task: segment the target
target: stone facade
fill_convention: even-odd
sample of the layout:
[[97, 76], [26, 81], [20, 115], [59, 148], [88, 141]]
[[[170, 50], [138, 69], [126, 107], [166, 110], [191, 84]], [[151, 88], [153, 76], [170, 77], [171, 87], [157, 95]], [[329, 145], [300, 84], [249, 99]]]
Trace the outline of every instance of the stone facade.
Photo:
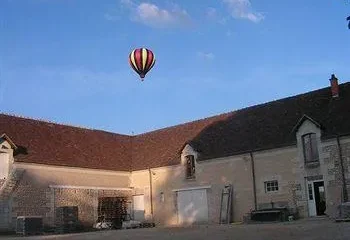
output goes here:
[[[285, 206], [302, 218], [309, 217], [307, 186], [307, 181], [324, 181], [326, 197], [326, 214], [331, 217], [338, 217], [338, 207], [342, 201], [342, 185], [338, 151], [336, 140], [321, 140], [319, 130], [309, 122], [305, 122], [295, 136], [300, 137], [305, 132], [313, 131], [318, 132], [318, 147], [320, 159], [316, 165], [310, 166], [304, 163], [302, 146], [299, 140], [296, 146], [257, 152], [253, 152], [253, 157], [255, 169], [255, 176], [257, 209]], [[233, 209], [234, 221], [242, 221], [247, 213], [255, 208], [254, 201], [252, 167], [252, 160], [249, 154], [242, 155], [200, 162], [196, 162], [196, 179], [186, 180], [185, 175], [185, 168], [183, 158], [180, 166], [164, 167], [151, 170], [153, 205], [153, 218], [158, 224], [177, 225], [176, 189], [209, 186], [207, 192], [209, 215], [209, 222], [214, 223], [219, 222], [221, 192], [225, 185], [232, 184], [234, 189]], [[151, 210], [149, 197], [150, 193], [150, 174], [148, 170], [132, 172], [132, 187], [134, 187], [134, 194], [145, 194], [146, 215], [150, 216]], [[349, 178], [350, 138], [342, 138], [341, 143], [345, 174]], [[265, 192], [264, 181], [278, 180], [279, 191], [274, 192]], [[183, 151], [182, 158], [187, 154], [197, 155], [187, 145]], [[164, 201], [160, 202], [160, 193], [165, 196]]]
[[350, 198], [349, 191], [349, 183], [350, 179], [349, 172], [350, 148], [350, 141], [347, 139], [340, 139], [340, 146], [343, 164], [344, 169], [342, 170], [338, 144], [337, 144], [336, 140], [330, 141], [325, 142], [322, 149], [322, 153], [324, 157], [324, 163], [327, 168], [327, 174], [326, 185], [328, 194], [327, 195], [327, 206], [329, 209], [328, 214], [333, 217], [337, 217], [339, 212], [338, 211], [339, 206], [342, 202], [343, 196], [343, 180], [342, 171], [344, 171], [345, 179], [348, 189], [347, 193]]
[[14, 191], [10, 200], [11, 204], [12, 227], [15, 227], [15, 220], [17, 216], [28, 215], [42, 216], [46, 226], [54, 226], [54, 211], [56, 207], [63, 206], [78, 206], [79, 212], [79, 219], [83, 225], [91, 227], [97, 218], [97, 214], [98, 198], [105, 196], [115, 196], [128, 197], [130, 201], [130, 195], [131, 191], [129, 191], [130, 174], [107, 171], [63, 168], [59, 167], [39, 166], [33, 165], [17, 164], [21, 167], [26, 169], [25, 173]]
[[30, 179], [24, 177], [13, 194], [12, 201], [12, 219], [13, 227], [15, 227], [15, 221], [18, 216], [41, 216], [44, 218], [44, 222], [47, 223], [50, 219], [50, 192], [48, 188], [46, 188], [42, 185], [33, 185]]
[[[298, 190], [299, 182], [296, 181], [297, 177], [295, 172], [290, 170], [297, 165], [297, 149], [293, 147], [270, 151], [266, 151], [254, 154], [256, 178], [258, 209], [272, 207], [270, 206], [279, 207], [287, 206], [290, 208], [297, 209], [296, 200], [300, 190]], [[264, 182], [275, 180], [278, 180], [278, 191], [274, 192], [266, 192]]]
[[0, 179], [0, 189], [2, 187], [5, 182], [6, 179]]
[[[313, 122], [306, 120], [299, 128], [296, 134], [298, 151], [298, 164], [294, 170], [297, 174], [298, 181], [301, 183], [302, 190], [300, 200], [297, 201], [298, 207], [302, 209], [299, 213], [303, 217], [309, 217], [307, 198], [307, 181], [323, 180], [324, 181], [326, 197], [326, 214], [334, 219], [338, 214], [338, 207], [342, 201], [342, 178], [338, 144], [335, 138], [327, 140], [321, 140], [321, 130]], [[316, 133], [319, 157], [319, 163], [308, 165], [304, 163], [303, 149], [301, 141], [301, 135], [311, 132]], [[350, 156], [350, 138], [341, 138], [340, 140], [344, 165], [345, 176], [349, 179], [349, 168], [348, 168]]]
[[87, 189], [65, 189], [57, 188], [53, 190], [51, 197], [53, 198], [53, 205], [50, 209], [52, 214], [55, 214], [52, 210], [58, 207], [67, 206], [78, 206], [78, 211], [79, 221], [83, 226], [87, 227], [91, 227], [96, 221], [98, 217], [98, 202], [99, 198], [104, 197], [122, 197], [126, 198], [131, 203], [131, 191], [109, 190]]
[[[219, 159], [215, 159], [196, 163], [196, 175], [195, 179], [188, 180], [185, 176], [185, 166], [183, 160], [180, 166], [176, 166], [151, 169], [153, 205], [153, 211], [154, 221], [159, 224], [166, 225], [177, 225], [177, 208], [176, 189], [183, 189], [207, 186], [207, 192], [209, 216], [209, 222], [214, 224], [219, 223], [221, 196], [222, 191], [226, 185], [232, 184], [234, 193], [233, 202], [233, 221], [243, 221], [245, 215], [255, 208], [254, 203], [253, 181], [252, 168], [252, 160], [249, 153], [242, 155]], [[290, 170], [295, 164], [297, 155], [297, 151], [295, 147], [261, 152], [254, 154], [257, 196], [257, 206], [269, 205], [273, 201], [275, 206], [284, 205], [291, 207], [295, 207], [295, 200], [290, 192], [294, 186], [301, 186], [294, 183], [295, 175]], [[150, 175], [149, 171], [138, 171], [132, 173], [132, 186], [134, 189], [134, 194], [145, 194], [145, 200], [150, 196], [149, 189]], [[264, 181], [275, 179], [279, 180], [280, 191], [276, 193], [265, 193], [264, 188]], [[145, 203], [146, 215], [150, 215], [151, 209], [150, 202], [148, 199]], [[188, 145], [181, 156], [192, 154]], [[160, 193], [164, 193], [164, 201], [160, 201]]]
[[[221, 193], [225, 186], [229, 184], [233, 185], [233, 221], [243, 221], [246, 215], [255, 208], [254, 197], [254, 182], [256, 189], [256, 204], [258, 209], [280, 206], [285, 206], [298, 213], [300, 217], [309, 217], [307, 187], [307, 181], [323, 180], [325, 184], [327, 215], [337, 218], [338, 208], [342, 201], [342, 172], [339, 155], [339, 150], [336, 139], [321, 140], [321, 131], [312, 121], [305, 121], [296, 131], [297, 144], [293, 146], [250, 153], [217, 159], [195, 162], [196, 174], [194, 179], [186, 179], [185, 156], [191, 154], [197, 159], [198, 153], [187, 144], [181, 154], [180, 164], [131, 172], [120, 172], [47, 166], [32, 164], [15, 163], [14, 166], [25, 169], [25, 173], [19, 183], [6, 206], [7, 211], [13, 226], [16, 217], [22, 215], [38, 215], [43, 216], [45, 225], [53, 225], [55, 208], [62, 206], [79, 206], [79, 220], [86, 226], [91, 226], [97, 218], [98, 198], [105, 196], [119, 196], [126, 197], [131, 204], [133, 195], [144, 195], [145, 219], [154, 221], [157, 225], [178, 225], [178, 217], [177, 194], [180, 189], [201, 187], [206, 189], [208, 206], [208, 213], [209, 223], [218, 224], [220, 213]], [[304, 163], [301, 136], [309, 132], [316, 132], [319, 155], [319, 163], [311, 166]], [[347, 183], [350, 183], [350, 138], [340, 138], [343, 164]], [[278, 182], [278, 191], [266, 192], [265, 182], [274, 180]], [[255, 174], [255, 180], [253, 176], [253, 165]]]

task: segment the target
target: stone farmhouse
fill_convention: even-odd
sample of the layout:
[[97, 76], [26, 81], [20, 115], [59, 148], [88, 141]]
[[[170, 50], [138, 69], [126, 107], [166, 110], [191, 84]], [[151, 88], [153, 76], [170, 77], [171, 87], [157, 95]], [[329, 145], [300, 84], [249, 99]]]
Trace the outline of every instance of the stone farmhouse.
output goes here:
[[[333, 74], [329, 85], [321, 89], [203, 119], [133, 136], [119, 134], [98, 130], [70, 126], [0, 113], [0, 230], [14, 229], [17, 216], [42, 216], [45, 224], [52, 227], [55, 223], [55, 210], [61, 206], [78, 206], [79, 220], [83, 225], [92, 226], [101, 215], [128, 213], [136, 220], [148, 220], [164, 226], [202, 223], [215, 224], [229, 218], [233, 222], [245, 220], [253, 210], [281, 207], [285, 207], [302, 218], [326, 215], [332, 218], [337, 217], [339, 204], [348, 201], [350, 177], [350, 82], [340, 84]], [[225, 191], [229, 191], [231, 197], [226, 197]]]

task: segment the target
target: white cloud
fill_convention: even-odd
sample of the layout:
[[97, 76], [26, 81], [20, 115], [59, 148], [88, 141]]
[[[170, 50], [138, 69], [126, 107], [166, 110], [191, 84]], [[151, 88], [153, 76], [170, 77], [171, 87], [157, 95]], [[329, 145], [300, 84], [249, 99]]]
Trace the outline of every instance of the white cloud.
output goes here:
[[215, 56], [213, 53], [209, 52], [205, 52], [199, 51], [201, 52], [197, 52], [198, 57], [199, 57], [206, 60], [212, 60], [216, 57]]
[[230, 12], [232, 17], [239, 19], [244, 19], [249, 20], [255, 23], [257, 23], [263, 20], [264, 19], [264, 15], [260, 13], [253, 10], [251, 6], [251, 2], [248, 0], [223, 0], [223, 1], [227, 6]]
[[135, 5], [132, 0], [120, 0], [121, 5], [127, 7], [133, 7]]
[[224, 25], [226, 24], [229, 19], [229, 17], [222, 17], [218, 22], [219, 24]]
[[224, 16], [215, 8], [209, 7], [206, 10], [205, 15], [208, 20], [216, 22], [222, 25], [225, 25], [230, 17]]
[[187, 12], [183, 9], [176, 5], [172, 5], [172, 7], [167, 9], [166, 8], [162, 8], [154, 4], [150, 3], [143, 2], [139, 4], [134, 3], [132, 0], [121, 0], [120, 2], [122, 6], [128, 8], [131, 13], [130, 20], [141, 23], [147, 26], [157, 28], [163, 28], [184, 27], [189, 26], [191, 22], [191, 18]]
[[231, 37], [233, 34], [231, 30], [227, 30], [226, 32], [226, 36], [229, 37]]
[[216, 18], [217, 16], [217, 10], [215, 8], [209, 7], [208, 9], [207, 7], [206, 13], [206, 17], [212, 19], [212, 18]]
[[104, 16], [105, 19], [111, 21], [119, 20], [120, 18], [120, 16], [115, 14], [109, 13], [105, 13]]

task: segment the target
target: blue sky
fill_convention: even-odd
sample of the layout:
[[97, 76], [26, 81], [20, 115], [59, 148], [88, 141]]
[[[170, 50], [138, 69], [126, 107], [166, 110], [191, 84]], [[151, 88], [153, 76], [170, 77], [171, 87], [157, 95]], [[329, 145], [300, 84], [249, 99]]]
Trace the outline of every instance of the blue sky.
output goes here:
[[[350, 44], [350, 32], [347, 28], [346, 18], [350, 13], [350, 2], [325, 0], [296, 0], [292, 1], [270, 0], [153, 0], [146, 1], [138, 0], [0, 0], [0, 108], [2, 112], [127, 134], [144, 132], [210, 116], [328, 86], [330, 74], [335, 73], [341, 82], [350, 81]], [[127, 59], [129, 52], [136, 47], [147, 47], [155, 52], [157, 63], [142, 83], [129, 66]]]

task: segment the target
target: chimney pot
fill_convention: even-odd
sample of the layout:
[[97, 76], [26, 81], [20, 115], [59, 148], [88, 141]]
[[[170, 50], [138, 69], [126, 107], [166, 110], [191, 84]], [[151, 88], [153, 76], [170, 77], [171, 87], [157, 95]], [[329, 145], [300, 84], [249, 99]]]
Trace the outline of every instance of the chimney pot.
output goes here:
[[339, 97], [339, 91], [338, 80], [335, 75], [336, 74], [332, 74], [331, 77], [330, 81], [331, 85], [331, 87], [332, 97], [335, 98]]

